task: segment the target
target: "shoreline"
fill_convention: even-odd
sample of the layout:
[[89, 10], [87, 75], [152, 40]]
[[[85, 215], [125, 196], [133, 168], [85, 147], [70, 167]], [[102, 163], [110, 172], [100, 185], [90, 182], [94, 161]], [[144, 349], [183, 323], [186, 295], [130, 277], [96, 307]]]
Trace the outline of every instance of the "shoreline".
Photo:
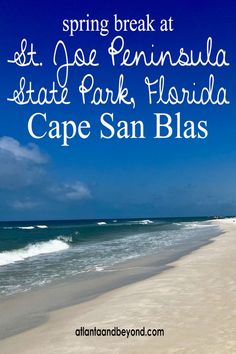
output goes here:
[[142, 256], [121, 262], [103, 271], [97, 272], [84, 273], [67, 279], [61, 279], [51, 284], [48, 284], [42, 287], [0, 298], [0, 311], [1, 315], [0, 328], [0, 340], [19, 334], [37, 327], [47, 322], [51, 312], [54, 311], [85, 303], [117, 289], [136, 283], [157, 275], [173, 267], [173, 263], [185, 256], [189, 255], [198, 249], [214, 241], [215, 238], [220, 236], [221, 230], [213, 236], [205, 233], [199, 238], [184, 241], [179, 245], [169, 249], [163, 249], [160, 254]]
[[[236, 350], [236, 341], [234, 337], [236, 321], [233, 317], [236, 306], [235, 299], [236, 284], [234, 275], [236, 240], [234, 236], [236, 229], [236, 223], [225, 219], [212, 221], [222, 228], [220, 236], [208, 239], [205, 243], [167, 263], [158, 272], [155, 264], [145, 265], [145, 259], [142, 268], [149, 268], [149, 274], [143, 279], [136, 274], [131, 274], [132, 281], [102, 293], [96, 293], [95, 297], [79, 304], [59, 309], [49, 313], [44, 320], [18, 334], [1, 340], [0, 345], [3, 353], [14, 353], [11, 349], [12, 343], [24, 353], [77, 353], [78, 347], [83, 348], [82, 352], [91, 353], [96, 349], [97, 354], [111, 352], [118, 353], [155, 352], [158, 348], [158, 353], [210, 353], [230, 353]], [[150, 328], [164, 328], [167, 334], [164, 338], [146, 337], [134, 337], [129, 339], [116, 337], [102, 338], [86, 337], [75, 337], [74, 330], [83, 325], [90, 328], [96, 325], [103, 328], [110, 328], [116, 325], [125, 328], [138, 328], [144, 325]]]

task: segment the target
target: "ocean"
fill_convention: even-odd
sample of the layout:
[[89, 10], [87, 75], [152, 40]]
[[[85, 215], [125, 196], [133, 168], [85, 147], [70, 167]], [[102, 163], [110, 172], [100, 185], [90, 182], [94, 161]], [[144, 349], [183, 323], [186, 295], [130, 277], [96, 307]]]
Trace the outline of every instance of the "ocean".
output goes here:
[[65, 221], [0, 222], [0, 298], [44, 286], [60, 280], [74, 277], [83, 274], [94, 272], [105, 272], [115, 265], [128, 260], [143, 256], [153, 255], [160, 256], [164, 249], [173, 249], [185, 243], [190, 243], [195, 241], [204, 234], [208, 237], [214, 237], [219, 233], [219, 229], [206, 218], [160, 218], [156, 219], [141, 219]]

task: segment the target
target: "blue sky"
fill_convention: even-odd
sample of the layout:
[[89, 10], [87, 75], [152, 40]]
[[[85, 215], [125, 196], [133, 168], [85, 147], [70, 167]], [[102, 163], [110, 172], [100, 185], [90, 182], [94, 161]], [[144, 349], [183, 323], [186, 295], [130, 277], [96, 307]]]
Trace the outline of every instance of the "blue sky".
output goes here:
[[[236, 51], [234, 41], [236, 6], [233, 1], [190, 1], [147, 1], [142, 2], [106, 1], [91, 1], [86, 3], [81, 1], [52, 2], [16, 2], [2, 0], [1, 5], [0, 65], [1, 77], [0, 94], [1, 98], [0, 157], [0, 216], [1, 220], [80, 218], [98, 218], [221, 215], [236, 214], [236, 169], [235, 165], [236, 151], [236, 123], [235, 116], [236, 92], [235, 67]], [[75, 19], [84, 18], [88, 12], [91, 18], [111, 18], [115, 12], [122, 18], [143, 18], [147, 13], [158, 20], [172, 16], [175, 31], [166, 33], [125, 33], [124, 37], [128, 47], [147, 50], [153, 42], [157, 48], [175, 50], [181, 47], [203, 49], [209, 36], [213, 37], [214, 47], [226, 49], [230, 67], [220, 68], [148, 68], [113, 68], [105, 52], [115, 34], [111, 31], [108, 36], [102, 37], [97, 33], [77, 33], [73, 38], [62, 32], [62, 22], [64, 18]], [[53, 49], [60, 38], [65, 42], [71, 54], [78, 46], [85, 49], [97, 48], [100, 69], [76, 68], [72, 70], [68, 86], [72, 103], [68, 106], [19, 106], [6, 100], [17, 86], [21, 75], [30, 78], [36, 86], [48, 86], [55, 78], [55, 69], [51, 62]], [[148, 106], [146, 92], [142, 83], [146, 74], [153, 78], [164, 74], [169, 82], [179, 87], [196, 82], [203, 84], [207, 82], [210, 73], [214, 74], [218, 86], [226, 86], [231, 104], [223, 106]], [[89, 120], [93, 128], [90, 138], [83, 141], [77, 137], [72, 140], [69, 147], [61, 147], [60, 141], [47, 139], [35, 140], [28, 134], [27, 123], [30, 115], [37, 111], [47, 113], [49, 119], [66, 120]], [[135, 110], [127, 106], [100, 106], [82, 105], [78, 92], [78, 86], [84, 74], [92, 72], [99, 85], [114, 88], [120, 74], [124, 73], [128, 85], [136, 97], [137, 105]], [[179, 111], [189, 121], [207, 120], [209, 136], [204, 140], [166, 139], [158, 140], [152, 139], [153, 121], [153, 112], [162, 112], [173, 114]], [[114, 112], [115, 117], [126, 120], [140, 119], [144, 121], [147, 134], [147, 139], [123, 140], [116, 139], [100, 140], [98, 133], [100, 115], [104, 112]], [[7, 63], [23, 38], [33, 42], [44, 64], [42, 68], [21, 68]]]

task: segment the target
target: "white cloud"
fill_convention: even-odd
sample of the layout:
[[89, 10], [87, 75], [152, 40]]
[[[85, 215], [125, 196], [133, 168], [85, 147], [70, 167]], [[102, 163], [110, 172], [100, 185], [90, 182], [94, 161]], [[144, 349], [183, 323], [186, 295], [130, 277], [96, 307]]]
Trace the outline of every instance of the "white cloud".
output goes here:
[[17, 160], [23, 160], [30, 161], [34, 163], [39, 164], [45, 163], [48, 161], [48, 157], [45, 154], [41, 153], [37, 145], [33, 144], [29, 144], [25, 146], [22, 146], [15, 138], [5, 136], [0, 138], [0, 151], [1, 153], [10, 155], [12, 159], [13, 158]]
[[80, 181], [76, 181], [73, 183], [67, 183], [55, 186], [53, 186], [50, 190], [54, 195], [56, 199], [63, 201], [64, 200], [69, 200], [73, 201], [85, 199], [90, 199], [91, 197], [91, 193], [87, 186], [81, 182]]
[[33, 208], [37, 207], [39, 204], [39, 203], [31, 201], [32, 200], [25, 200], [19, 201], [21, 200], [15, 200], [17, 201], [13, 201], [10, 205], [10, 207], [14, 209], [19, 211], [30, 210]]
[[92, 198], [89, 188], [85, 184], [78, 180], [69, 182], [60, 180], [60, 173], [55, 181], [51, 173], [50, 168], [49, 159], [47, 155], [41, 152], [40, 148], [34, 144], [23, 145], [13, 137], [0, 137], [0, 210], [15, 210], [16, 212], [29, 211], [37, 207], [45, 208], [46, 207], [53, 207], [54, 204], [63, 205], [63, 202], [72, 203]]
[[9, 137], [0, 137], [0, 167], [1, 165], [0, 174], [0, 190], [5, 191], [17, 191], [24, 188], [41, 184], [43, 179], [46, 179], [47, 175], [46, 165], [46, 161], [48, 161], [48, 157], [40, 151], [40, 150], [37, 146], [33, 144], [29, 144], [25, 146], [21, 145], [18, 141], [13, 138]]

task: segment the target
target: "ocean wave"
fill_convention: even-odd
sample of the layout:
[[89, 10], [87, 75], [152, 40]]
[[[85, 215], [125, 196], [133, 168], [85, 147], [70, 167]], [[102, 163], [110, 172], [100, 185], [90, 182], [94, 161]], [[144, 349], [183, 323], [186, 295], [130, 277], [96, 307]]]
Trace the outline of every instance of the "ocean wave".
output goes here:
[[25, 230], [31, 230], [35, 228], [34, 226], [19, 226], [16, 228], [20, 229]]
[[143, 220], [139, 223], [144, 224], [146, 225], [147, 224], [153, 224], [154, 222], [150, 220], [146, 219], [148, 220]]
[[105, 222], [98, 222], [97, 225], [107, 225], [107, 223]]
[[16, 227], [10, 226], [4, 227], [2, 228], [7, 230], [8, 228], [9, 230], [12, 229], [29, 230], [32, 230], [36, 228], [43, 229], [45, 229], [49, 227], [46, 225], [37, 225], [35, 226], [31, 225], [29, 226], [14, 226]]
[[143, 225], [153, 224], [155, 222], [148, 219], [146, 219], [144, 220], [135, 221], [132, 223]]
[[23, 248], [10, 251], [8, 251], [0, 252], [0, 266], [2, 266], [13, 263], [25, 260], [25, 259], [43, 254], [53, 253], [56, 252], [68, 249], [69, 245], [61, 240], [55, 239], [56, 240], [52, 240], [45, 242], [41, 242], [33, 244], [29, 244], [29, 245]]
[[194, 222], [190, 222], [192, 223], [188, 223], [184, 225], [185, 230], [186, 229], [190, 229], [199, 228], [215, 227], [215, 225], [211, 224], [206, 224], [199, 222], [200, 223]]
[[99, 266], [95, 266], [95, 270], [99, 272], [104, 270], [104, 267]]

